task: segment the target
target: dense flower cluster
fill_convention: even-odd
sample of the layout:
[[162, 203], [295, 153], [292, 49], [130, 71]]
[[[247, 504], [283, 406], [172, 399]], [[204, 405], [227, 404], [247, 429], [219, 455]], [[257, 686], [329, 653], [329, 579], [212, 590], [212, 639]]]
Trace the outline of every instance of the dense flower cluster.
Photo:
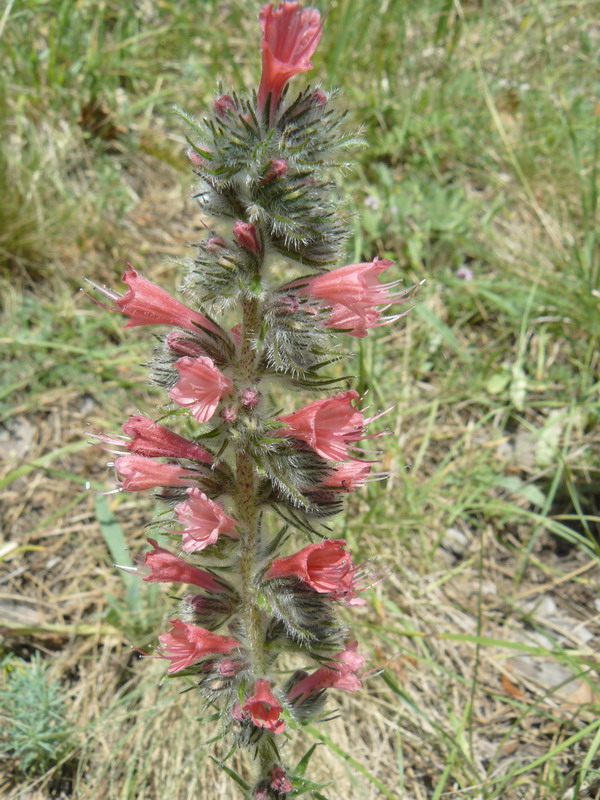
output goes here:
[[[368, 569], [354, 563], [345, 539], [327, 539], [321, 520], [341, 510], [343, 496], [377, 477], [357, 442], [372, 437], [358, 392], [344, 389], [345, 379], [320, 374], [342, 356], [329, 342], [332, 330], [363, 338], [371, 328], [397, 320], [402, 314], [382, 315], [386, 308], [406, 301], [411, 292], [379, 279], [393, 264], [385, 258], [335, 268], [346, 236], [345, 225], [324, 170], [336, 162], [336, 152], [352, 143], [331, 95], [311, 86], [290, 100], [286, 89], [291, 77], [308, 70], [324, 29], [319, 11], [292, 2], [262, 8], [262, 75], [257, 93], [220, 95], [203, 122], [183, 114], [195, 139], [188, 155], [200, 183], [196, 195], [205, 213], [220, 221], [221, 232], [207, 232], [181, 284], [187, 293], [185, 304], [129, 267], [123, 276], [126, 292], [96, 287], [111, 303], [100, 304], [128, 318], [125, 327], [162, 326], [168, 328], [154, 353], [150, 375], [166, 393], [162, 422], [136, 413], [122, 425], [122, 434], [93, 433], [97, 445], [117, 455], [114, 465], [121, 491], [154, 490], [167, 507], [156, 526], [171, 549], [149, 538], [151, 549], [140, 558], [137, 570], [146, 582], [170, 582], [194, 588], [180, 599], [179, 617], [170, 620], [171, 629], [160, 635], [156, 656], [169, 661], [168, 675], [189, 677], [210, 705], [219, 708], [224, 731], [236, 746], [249, 748], [257, 761], [250, 797], [282, 799], [300, 793], [303, 779], [283, 763], [279, 750], [283, 736], [321, 713], [327, 689], [359, 690], [366, 661], [335, 616], [340, 605], [360, 606]], [[326, 391], [326, 395], [284, 415], [272, 405], [267, 388], [278, 382], [307, 391]], [[301, 664], [314, 661], [315, 671], [296, 670], [283, 682], [277, 660], [282, 653], [301, 654]], [[293, 545], [296, 531], [313, 539], [308, 545]], [[277, 280], [284, 263], [287, 280]]]

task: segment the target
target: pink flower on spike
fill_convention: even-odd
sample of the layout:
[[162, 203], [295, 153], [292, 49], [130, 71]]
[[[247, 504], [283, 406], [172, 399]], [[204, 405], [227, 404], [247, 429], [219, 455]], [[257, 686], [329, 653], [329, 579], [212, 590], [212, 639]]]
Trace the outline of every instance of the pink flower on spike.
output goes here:
[[342, 464], [325, 477], [322, 482], [324, 486], [338, 489], [346, 492], [353, 491], [363, 485], [371, 470], [371, 464], [358, 461], [349, 461]]
[[270, 684], [268, 680], [257, 680], [255, 686], [255, 691], [253, 696], [248, 699], [242, 707], [242, 711], [250, 714], [254, 725], [260, 727], [264, 728], [276, 734], [282, 733], [285, 728], [285, 723], [280, 718], [282, 707], [270, 688]]
[[216, 366], [213, 360], [208, 357], [183, 357], [174, 364], [179, 373], [180, 377], [168, 394], [171, 399], [178, 405], [189, 409], [194, 417], [201, 423], [208, 421], [214, 414], [222, 397], [233, 390], [233, 383]]
[[238, 538], [236, 527], [236, 521], [225, 512], [218, 504], [211, 500], [197, 488], [188, 490], [189, 499], [175, 506], [175, 513], [180, 523], [184, 525], [182, 544], [183, 551], [194, 552], [200, 551], [215, 543], [220, 535], [226, 535], [232, 538]]
[[363, 414], [352, 405], [352, 401], [359, 398], [357, 391], [351, 390], [331, 397], [314, 401], [296, 412], [276, 418], [281, 422], [285, 423], [288, 427], [277, 432], [304, 441], [324, 458], [336, 461], [345, 460], [348, 456], [349, 444], [363, 438], [363, 430], [366, 423]]
[[255, 255], [260, 255], [261, 251], [261, 248], [256, 229], [254, 225], [238, 220], [233, 227], [232, 232], [237, 242], [242, 248], [246, 249]]
[[186, 469], [177, 464], [165, 464], [143, 456], [134, 454], [122, 456], [115, 461], [115, 468], [122, 480], [121, 489], [128, 491], [138, 491], [167, 486], [189, 486], [194, 484], [197, 473]]
[[290, 702], [300, 697], [300, 702], [323, 689], [330, 688], [342, 689], [353, 692], [361, 689], [361, 682], [356, 674], [364, 665], [365, 659], [356, 652], [357, 642], [352, 642], [347, 645], [344, 651], [337, 654], [334, 661], [325, 666], [318, 669], [313, 673], [302, 679], [292, 687], [288, 695]]
[[145, 553], [144, 560], [144, 566], [150, 569], [150, 573], [143, 578], [145, 582], [170, 582], [183, 583], [197, 586], [209, 592], [220, 593], [224, 591], [224, 587], [208, 572], [192, 565], [163, 548], [159, 546], [156, 540], [149, 537], [148, 541], [154, 549]]
[[260, 22], [263, 34], [262, 41], [262, 72], [258, 95], [258, 106], [261, 111], [265, 108], [268, 96], [271, 95], [271, 114], [272, 118], [286, 84], [296, 74], [310, 70], [313, 66], [310, 60], [320, 41], [323, 26], [319, 11], [313, 8], [303, 9], [299, 2], [281, 2], [275, 11], [272, 2], [264, 6], [260, 13]]
[[128, 269], [124, 274], [122, 279], [130, 288], [123, 295], [108, 289], [99, 289], [107, 296], [116, 302], [117, 308], [107, 307], [131, 317], [124, 328], [151, 325], [168, 325], [183, 328], [197, 333], [202, 327], [217, 334], [221, 331], [212, 323], [201, 314], [191, 309], [179, 301], [159, 286], [144, 278], [129, 264]]
[[381, 313], [375, 306], [405, 302], [410, 288], [397, 292], [390, 292], [392, 285], [379, 282], [379, 275], [394, 263], [389, 260], [376, 258], [371, 262], [345, 266], [309, 279], [306, 285], [298, 289], [298, 294], [306, 294], [321, 301], [329, 310], [326, 326], [333, 329], [342, 330], [352, 336], [363, 338], [367, 335], [367, 329], [381, 325]]
[[175, 619], [169, 621], [173, 626], [172, 630], [159, 636], [159, 640], [165, 651], [159, 654], [161, 658], [169, 659], [171, 663], [168, 669], [168, 673], [174, 673], [186, 668], [201, 660], [206, 656], [219, 653], [228, 654], [232, 650], [242, 645], [234, 638], [213, 633], [202, 627]]
[[208, 464], [212, 464], [214, 458], [204, 448], [171, 431], [163, 426], [142, 415], [133, 415], [122, 427], [123, 433], [133, 438], [125, 445], [130, 452], [147, 457], [160, 457], [183, 458], [202, 462]]
[[342, 600], [351, 605], [364, 604], [356, 595], [356, 580], [357, 566], [353, 563], [350, 553], [345, 549], [346, 543], [344, 539], [336, 540], [327, 539], [322, 542], [309, 545], [290, 556], [275, 559], [265, 576], [266, 580], [277, 578], [296, 578], [311, 587], [315, 592], [331, 594], [334, 600]]

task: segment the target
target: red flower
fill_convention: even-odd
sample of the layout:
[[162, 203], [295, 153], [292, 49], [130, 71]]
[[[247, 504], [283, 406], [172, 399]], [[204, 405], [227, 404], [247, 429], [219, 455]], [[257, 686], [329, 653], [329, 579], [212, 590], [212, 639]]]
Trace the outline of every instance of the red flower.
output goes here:
[[362, 438], [365, 421], [363, 414], [352, 406], [352, 401], [360, 397], [356, 391], [352, 390], [331, 397], [314, 401], [296, 412], [278, 418], [279, 421], [286, 423], [287, 428], [278, 432], [305, 441], [323, 458], [336, 461], [348, 458], [348, 445]]
[[186, 668], [201, 660], [206, 656], [219, 653], [227, 653], [242, 645], [234, 638], [213, 633], [203, 627], [184, 622], [180, 620], [168, 620], [173, 626], [172, 630], [159, 636], [159, 640], [165, 651], [159, 654], [161, 658], [169, 659], [171, 663], [168, 669], [168, 673], [174, 673]]
[[358, 461], [350, 461], [342, 464], [325, 477], [322, 482], [324, 486], [335, 488], [345, 492], [353, 491], [363, 485], [371, 469], [371, 464]]
[[189, 486], [195, 482], [192, 478], [196, 477], [196, 473], [186, 469], [177, 464], [165, 464], [140, 455], [125, 455], [116, 460], [115, 465], [117, 472], [122, 478], [121, 489], [128, 491], [137, 491], [166, 486]]
[[285, 725], [284, 721], [279, 718], [282, 710], [282, 706], [271, 691], [269, 680], [257, 680], [255, 686], [255, 693], [242, 707], [242, 711], [246, 712], [250, 714], [254, 725], [265, 729], [277, 734], [283, 732]]
[[356, 673], [365, 664], [365, 659], [356, 652], [357, 642], [352, 642], [347, 645], [344, 651], [337, 654], [334, 661], [328, 665], [318, 669], [313, 673], [302, 679], [292, 687], [287, 697], [291, 701], [297, 698], [301, 701], [323, 689], [330, 688], [336, 688], [354, 692], [361, 688], [361, 682]]
[[362, 338], [366, 336], [368, 328], [375, 327], [398, 319], [400, 315], [393, 316], [382, 322], [380, 312], [375, 306], [404, 302], [410, 289], [394, 293], [389, 291], [394, 284], [379, 283], [379, 274], [394, 263], [389, 260], [376, 258], [371, 262], [345, 266], [309, 279], [306, 285], [297, 290], [299, 294], [306, 294], [321, 301], [330, 310], [326, 326], [333, 329], [342, 330], [352, 336]]
[[310, 70], [313, 66], [310, 60], [320, 41], [323, 26], [319, 11], [312, 8], [303, 9], [298, 2], [281, 2], [275, 11], [272, 2], [264, 6], [260, 13], [260, 22], [263, 34], [262, 41], [262, 74], [258, 94], [258, 107], [262, 111], [265, 107], [269, 93], [271, 96], [271, 120], [278, 104], [285, 85], [296, 74]]
[[154, 549], [146, 553], [144, 557], [144, 565], [150, 568], [150, 573], [143, 579], [147, 582], [172, 582], [183, 583], [197, 586], [209, 592], [219, 593], [224, 591], [224, 587], [216, 581], [211, 574], [186, 562], [158, 545], [157, 541], [149, 537], [148, 541]]
[[130, 452], [147, 457], [160, 457], [185, 458], [209, 464], [213, 462], [212, 455], [202, 447], [173, 432], [143, 415], [133, 415], [122, 427], [123, 432], [133, 439], [125, 445]]
[[228, 515], [218, 504], [211, 500], [197, 488], [188, 489], [189, 500], [175, 506], [175, 512], [180, 522], [186, 526], [183, 532], [182, 547], [185, 552], [194, 552], [202, 550], [208, 546], [215, 543], [221, 534], [235, 538], [239, 538], [236, 529], [236, 521]]
[[149, 325], [170, 325], [196, 332], [202, 327], [218, 334], [219, 329], [201, 314], [191, 309], [179, 301], [159, 286], [144, 278], [133, 268], [129, 266], [122, 279], [129, 287], [128, 291], [122, 295], [112, 290], [106, 289], [99, 289], [107, 296], [116, 302], [117, 308], [106, 306], [112, 310], [118, 311], [131, 318], [124, 328]]
[[266, 574], [265, 579], [292, 577], [300, 580], [317, 592], [331, 594], [334, 600], [343, 600], [352, 605], [362, 604], [356, 596], [356, 578], [357, 568], [345, 548], [346, 544], [345, 540], [328, 540], [307, 546], [291, 556], [275, 559]]
[[211, 358], [205, 356], [196, 358], [184, 357], [175, 362], [175, 366], [179, 372], [180, 377], [168, 394], [171, 399], [180, 406], [188, 408], [196, 419], [202, 423], [207, 421], [213, 416], [222, 397], [233, 390], [233, 382], [222, 373]]

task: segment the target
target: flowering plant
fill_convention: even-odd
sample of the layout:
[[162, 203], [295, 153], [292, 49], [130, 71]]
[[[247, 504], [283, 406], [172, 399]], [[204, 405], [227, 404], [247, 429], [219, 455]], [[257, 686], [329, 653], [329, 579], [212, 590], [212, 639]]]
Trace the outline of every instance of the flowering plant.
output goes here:
[[[287, 734], [322, 714], [326, 689], [359, 690], [365, 661], [336, 615], [336, 604], [360, 605], [368, 571], [354, 562], [344, 539], [327, 539], [323, 520], [341, 510], [343, 495], [378, 477], [357, 446], [373, 417], [365, 418], [358, 392], [344, 388], [348, 379], [323, 376], [322, 369], [344, 357], [329, 341], [332, 330], [363, 338], [369, 329], [397, 319], [401, 314], [382, 317], [381, 308], [404, 302], [411, 294], [379, 278], [393, 263], [382, 259], [335, 268], [346, 238], [346, 228], [325, 173], [354, 139], [343, 130], [344, 113], [337, 110], [334, 95], [310, 86], [291, 99], [286, 90], [291, 77], [308, 69], [324, 28], [319, 12], [291, 1], [262, 8], [262, 76], [257, 93], [221, 95], [201, 123], [180, 111], [191, 130], [189, 157], [200, 183], [196, 196], [206, 214], [224, 222], [222, 233], [211, 232], [200, 242], [184, 276], [185, 304], [129, 267], [123, 277], [126, 293], [96, 287], [111, 301], [106, 307], [129, 318], [125, 326], [166, 326], [170, 329], [153, 355], [152, 378], [167, 394], [161, 422], [136, 414], [123, 424], [123, 435], [94, 434], [98, 443], [118, 448], [115, 466], [122, 491], [153, 490], [173, 513], [160, 519], [176, 553], [153, 540], [137, 571], [149, 582], [172, 582], [194, 587], [183, 599], [169, 631], [161, 634], [156, 655], [168, 661], [167, 675], [190, 679], [207, 702], [218, 709], [224, 737], [253, 754], [256, 771], [247, 787], [247, 797], [261, 800], [299, 796], [322, 788], [303, 777], [307, 757], [300, 768], [290, 768], [280, 746]], [[285, 415], [272, 406], [267, 389], [277, 384], [310, 392], [325, 391], [329, 394]], [[298, 657], [315, 663], [314, 671], [295, 670], [282, 682], [278, 675]], [[184, 417], [195, 433], [189, 438], [171, 428]], [[293, 540], [299, 534], [310, 541], [299, 549]]]

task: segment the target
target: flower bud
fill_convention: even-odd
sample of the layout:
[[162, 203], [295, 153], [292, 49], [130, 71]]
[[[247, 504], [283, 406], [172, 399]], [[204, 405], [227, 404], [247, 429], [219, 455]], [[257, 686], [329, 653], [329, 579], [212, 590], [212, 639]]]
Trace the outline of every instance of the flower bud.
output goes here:
[[254, 389], [248, 389], [240, 392], [240, 400], [243, 407], [249, 409], [254, 409], [258, 405], [260, 398], [259, 392]]
[[241, 247], [249, 251], [255, 255], [259, 255], [261, 251], [261, 247], [255, 226], [249, 223], [246, 223], [242, 221], [237, 221], [233, 228], [233, 234], [236, 240]]
[[271, 161], [269, 166], [261, 182], [261, 183], [265, 183], [287, 174], [289, 167], [288, 161], [285, 159], [277, 159]]
[[228, 114], [237, 110], [237, 108], [233, 98], [227, 95], [220, 95], [215, 101], [213, 107], [215, 111], [220, 117], [224, 117]]

